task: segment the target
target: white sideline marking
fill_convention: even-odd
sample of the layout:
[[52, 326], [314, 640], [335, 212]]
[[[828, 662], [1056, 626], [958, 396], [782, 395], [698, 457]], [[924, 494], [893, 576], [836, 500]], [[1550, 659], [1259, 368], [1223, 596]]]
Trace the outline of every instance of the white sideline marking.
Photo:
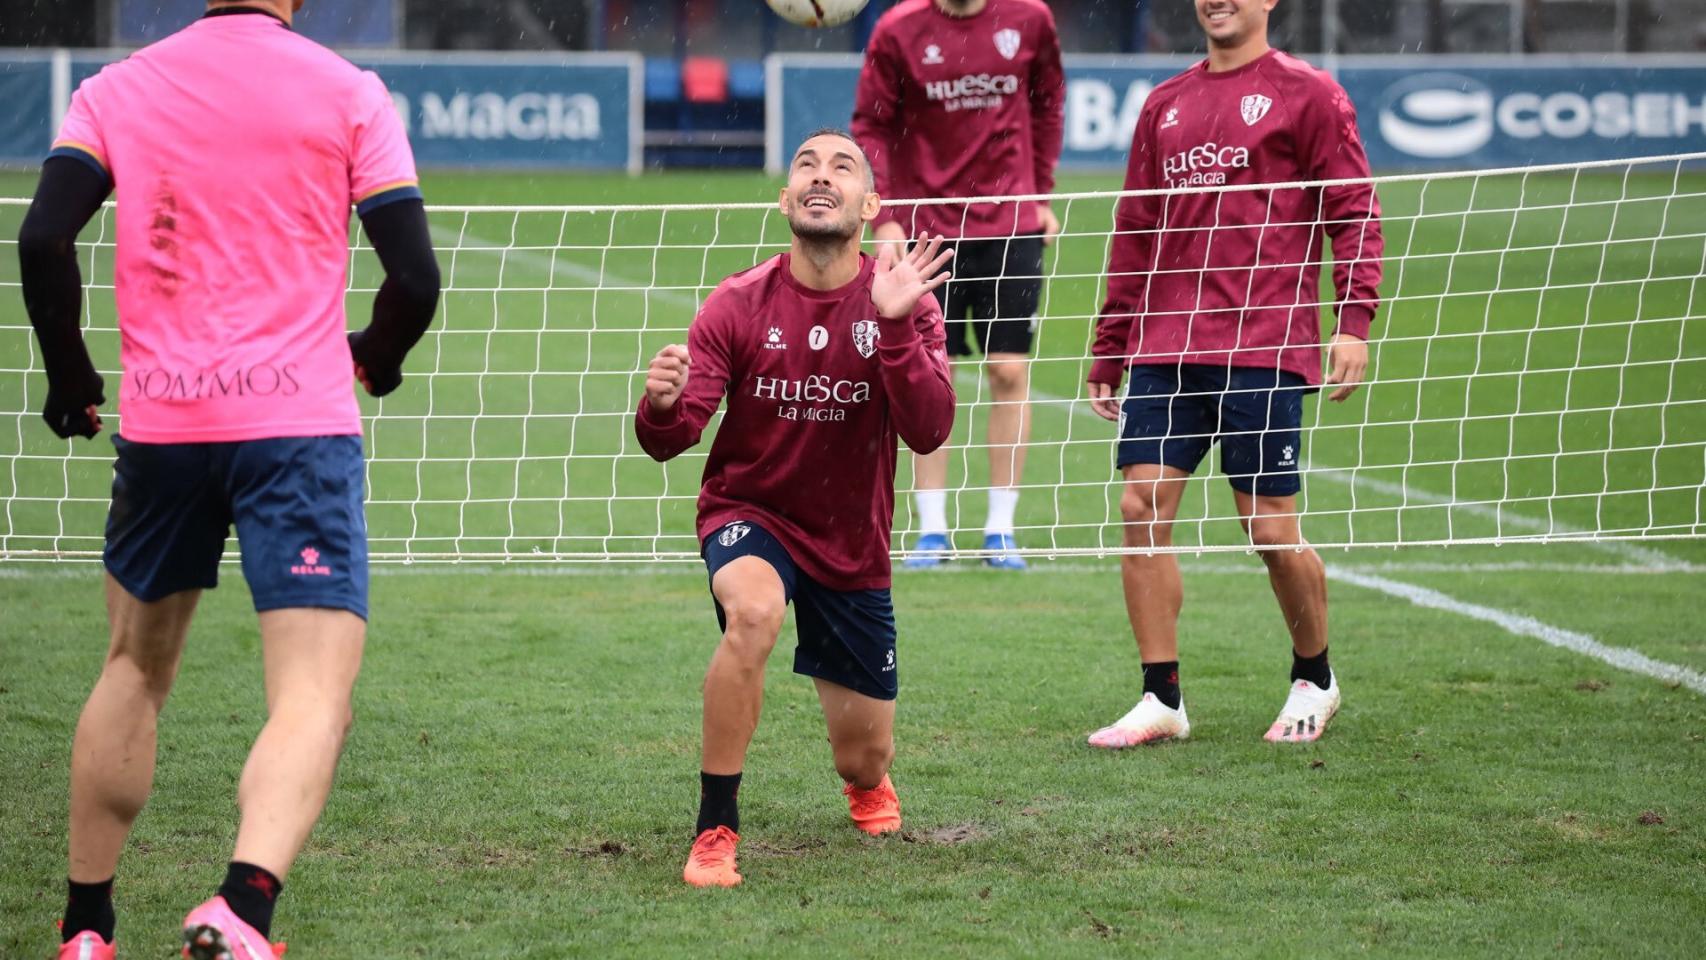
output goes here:
[[1611, 666], [1689, 688], [1706, 696], [1706, 676], [1686, 667], [1652, 659], [1633, 649], [1606, 645], [1587, 635], [1547, 624], [1534, 618], [1459, 600], [1431, 589], [1342, 568], [1331, 567], [1328, 572], [1332, 578], [1406, 600], [1418, 606], [1445, 611], [1496, 625], [1510, 633], [1535, 638], [1549, 645], [1599, 660]]

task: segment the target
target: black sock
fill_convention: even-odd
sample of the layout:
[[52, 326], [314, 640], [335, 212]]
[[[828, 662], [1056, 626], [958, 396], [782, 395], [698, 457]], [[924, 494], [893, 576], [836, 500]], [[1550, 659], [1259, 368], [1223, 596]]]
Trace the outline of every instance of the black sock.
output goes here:
[[1152, 693], [1165, 705], [1172, 709], [1178, 709], [1182, 701], [1178, 675], [1179, 662], [1175, 660], [1143, 664], [1143, 693]]
[[1327, 648], [1323, 648], [1317, 656], [1305, 658], [1295, 653], [1290, 677], [1292, 681], [1307, 680], [1323, 690], [1329, 689], [1331, 685], [1331, 676]]
[[115, 915], [111, 897], [113, 881], [110, 877], [107, 881], [96, 883], [80, 883], [68, 880], [68, 897], [61, 930], [62, 942], [68, 942], [77, 934], [86, 930], [93, 931], [110, 944], [114, 939]]
[[250, 864], [234, 861], [229, 864], [226, 877], [218, 892], [226, 901], [233, 913], [256, 930], [264, 937], [270, 937], [270, 930], [276, 899], [282, 891], [282, 882], [266, 869]]
[[739, 828], [737, 796], [742, 774], [718, 775], [701, 772], [701, 800], [695, 835], [724, 825], [738, 834]]

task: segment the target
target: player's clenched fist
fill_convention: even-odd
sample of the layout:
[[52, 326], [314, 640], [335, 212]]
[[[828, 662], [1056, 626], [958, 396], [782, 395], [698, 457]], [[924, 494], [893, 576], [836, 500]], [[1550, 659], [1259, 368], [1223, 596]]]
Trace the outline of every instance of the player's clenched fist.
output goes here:
[[647, 400], [654, 410], [661, 412], [671, 409], [684, 389], [688, 379], [691, 359], [688, 349], [684, 345], [672, 344], [663, 348], [653, 359], [649, 367], [645, 386]]

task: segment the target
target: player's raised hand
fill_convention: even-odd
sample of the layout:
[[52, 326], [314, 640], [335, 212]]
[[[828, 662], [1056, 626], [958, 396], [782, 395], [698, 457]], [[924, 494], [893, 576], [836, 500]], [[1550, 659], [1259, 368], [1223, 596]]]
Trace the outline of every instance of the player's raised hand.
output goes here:
[[1338, 334], [1333, 337], [1329, 350], [1329, 372], [1326, 378], [1328, 384], [1341, 385], [1328, 396], [1330, 401], [1341, 402], [1350, 397], [1358, 388], [1365, 376], [1368, 359], [1367, 343], [1360, 338], [1347, 334]]
[[953, 256], [953, 248], [942, 249], [942, 236], [931, 238], [927, 232], [921, 232], [917, 240], [904, 255], [898, 252], [896, 244], [885, 244], [879, 250], [871, 291], [871, 298], [879, 313], [885, 319], [896, 320], [909, 317], [921, 298], [950, 279], [951, 274], [943, 269]]
[[662, 349], [652, 360], [648, 370], [645, 386], [647, 400], [653, 410], [660, 412], [668, 411], [676, 404], [688, 381], [691, 359], [687, 346], [671, 344]]

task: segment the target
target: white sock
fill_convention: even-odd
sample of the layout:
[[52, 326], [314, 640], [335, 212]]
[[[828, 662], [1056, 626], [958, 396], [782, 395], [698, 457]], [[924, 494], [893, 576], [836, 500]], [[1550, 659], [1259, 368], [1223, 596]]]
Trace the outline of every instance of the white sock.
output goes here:
[[941, 489], [934, 490], [919, 490], [914, 493], [919, 515], [919, 531], [924, 534], [946, 534], [948, 530], [946, 515], [946, 491]]
[[1014, 516], [1019, 496], [1019, 489], [1011, 487], [991, 488], [988, 492], [989, 499], [985, 535], [1000, 534], [1011, 536], [1014, 532]]

